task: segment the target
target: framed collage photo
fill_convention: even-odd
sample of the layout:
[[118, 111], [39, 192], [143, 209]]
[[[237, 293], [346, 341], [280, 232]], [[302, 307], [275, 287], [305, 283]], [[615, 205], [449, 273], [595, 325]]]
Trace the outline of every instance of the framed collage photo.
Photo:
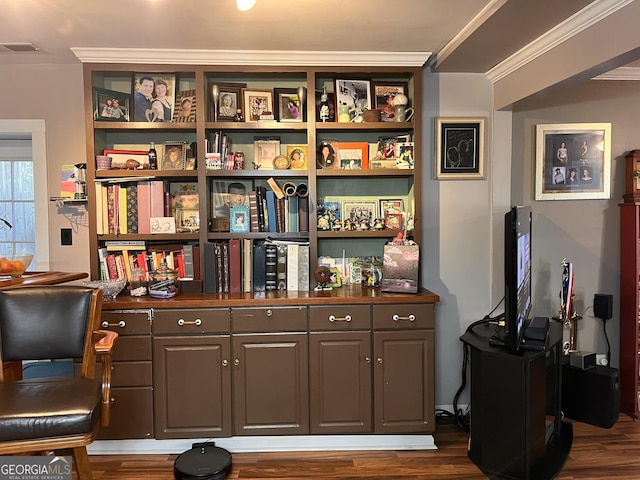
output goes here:
[[351, 108], [355, 108], [361, 110], [369, 110], [372, 108], [371, 91], [371, 82], [368, 80], [356, 80], [336, 79], [336, 102], [338, 106], [342, 105], [346, 105]]
[[281, 122], [302, 122], [303, 116], [302, 108], [298, 96], [297, 89], [287, 88], [274, 88], [275, 102], [275, 119]]
[[611, 153], [611, 123], [578, 123], [576, 124], [541, 124], [536, 126], [535, 194], [535, 200], [610, 199]]
[[441, 117], [436, 119], [436, 153], [435, 178], [439, 180], [464, 180], [485, 179], [484, 147], [485, 127], [485, 117]]
[[402, 94], [408, 97], [408, 87], [406, 82], [373, 82], [372, 87], [374, 104], [373, 108], [381, 110], [381, 121], [386, 122], [390, 122], [395, 121], [395, 107], [393, 103], [395, 96], [399, 94]]
[[176, 84], [176, 79], [175, 75], [142, 73], [140, 74], [135, 74], [133, 88], [134, 92], [134, 116], [133, 120], [136, 122], [171, 122], [173, 118], [173, 113], [175, 108]]
[[99, 121], [128, 122], [130, 119], [130, 95], [121, 92], [94, 87], [93, 90], [93, 104], [94, 120]]
[[258, 121], [265, 116], [273, 115], [273, 90], [269, 89], [251, 89], [245, 88], [242, 90], [243, 98], [243, 110], [245, 122]]

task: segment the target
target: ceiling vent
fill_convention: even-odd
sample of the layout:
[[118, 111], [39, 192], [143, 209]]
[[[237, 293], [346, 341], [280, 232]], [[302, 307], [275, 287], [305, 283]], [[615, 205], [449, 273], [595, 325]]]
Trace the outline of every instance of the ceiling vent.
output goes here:
[[15, 43], [13, 44], [0, 44], [0, 48], [8, 50], [15, 53], [36, 52], [40, 50], [38, 47], [31, 43]]

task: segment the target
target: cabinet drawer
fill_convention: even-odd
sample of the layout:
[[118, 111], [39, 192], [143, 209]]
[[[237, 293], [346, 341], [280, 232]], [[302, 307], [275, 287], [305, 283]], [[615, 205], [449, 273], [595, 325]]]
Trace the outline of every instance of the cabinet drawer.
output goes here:
[[[111, 383], [112, 387], [127, 387], [148, 386], [152, 386], [152, 365], [151, 361], [142, 361], [140, 362], [116, 362], [112, 363], [112, 372]], [[96, 366], [95, 379], [101, 379], [102, 371], [102, 366], [99, 362]], [[81, 363], [74, 363], [74, 369], [75, 375], [78, 376], [81, 374]]]
[[229, 333], [229, 308], [220, 308], [218, 309], [158, 309], [154, 310], [153, 319], [153, 329], [154, 335], [165, 334], [194, 334], [217, 333]]
[[152, 359], [151, 346], [151, 336], [123, 336], [116, 339], [112, 353], [112, 362], [123, 361], [149, 361]]
[[231, 308], [232, 327], [234, 332], [261, 332], [284, 331], [307, 331], [307, 306], [295, 306], [293, 307], [277, 307]]
[[336, 330], [371, 329], [371, 305], [354, 305], [350, 306], [336, 305], [319, 307], [315, 306], [309, 307], [309, 328], [312, 331], [325, 330]]
[[110, 420], [109, 426], [100, 428], [97, 437], [99, 439], [136, 439], [153, 438], [153, 402], [152, 387], [139, 387], [135, 388], [112, 388], [111, 393]]
[[143, 311], [102, 311], [101, 329], [113, 330], [121, 336], [126, 335], [141, 335], [150, 334], [151, 330], [151, 310]]
[[374, 329], [413, 329], [434, 328], [434, 304], [397, 304], [395, 305], [373, 305], [373, 325]]

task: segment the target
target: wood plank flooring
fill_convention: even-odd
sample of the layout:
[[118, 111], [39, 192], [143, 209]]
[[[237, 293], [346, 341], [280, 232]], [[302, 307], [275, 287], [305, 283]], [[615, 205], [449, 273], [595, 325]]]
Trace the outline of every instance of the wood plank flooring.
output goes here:
[[[486, 478], [467, 456], [468, 435], [454, 425], [439, 426], [434, 436], [438, 450], [426, 451], [287, 452], [283, 453], [233, 453], [233, 470], [227, 478], [231, 480], [301, 480], [305, 479], [372, 480], [432, 480], [449, 479], [466, 480]], [[570, 455], [557, 480], [640, 480], [640, 424], [624, 414], [612, 429], [604, 429], [573, 421], [574, 438]], [[90, 456], [94, 480], [174, 480], [173, 465], [176, 455], [111, 455], [107, 456]]]

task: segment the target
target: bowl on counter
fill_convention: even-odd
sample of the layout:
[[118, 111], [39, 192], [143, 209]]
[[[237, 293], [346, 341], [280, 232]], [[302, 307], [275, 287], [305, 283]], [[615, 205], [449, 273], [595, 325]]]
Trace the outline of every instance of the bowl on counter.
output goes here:
[[87, 281], [83, 282], [83, 285], [88, 287], [95, 288], [99, 288], [103, 290], [103, 297], [107, 299], [115, 299], [119, 293], [123, 290], [126, 284], [126, 280], [122, 279], [114, 279], [112, 280], [101, 280]]
[[16, 255], [8, 257], [0, 256], [0, 276], [21, 277], [29, 267], [33, 258], [33, 254], [23, 254], [21, 255]]

